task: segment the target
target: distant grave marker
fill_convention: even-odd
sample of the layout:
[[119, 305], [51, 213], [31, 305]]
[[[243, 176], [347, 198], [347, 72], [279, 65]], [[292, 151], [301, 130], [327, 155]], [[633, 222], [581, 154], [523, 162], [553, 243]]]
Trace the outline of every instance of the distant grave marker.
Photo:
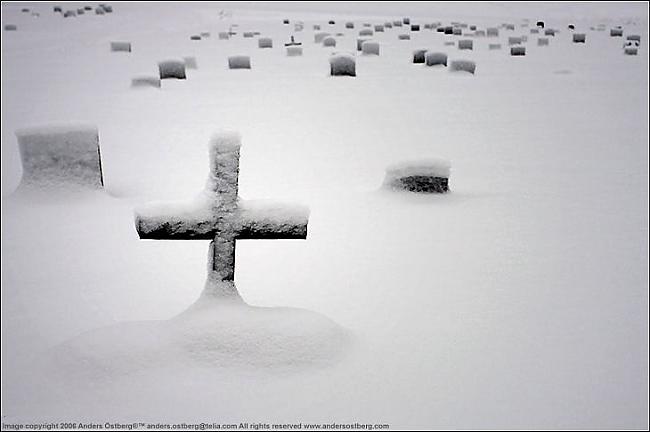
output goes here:
[[582, 33], [574, 33], [572, 39], [574, 43], [586, 43], [586, 34]]
[[4, 26], [4, 30], [7, 31], [17, 31], [17, 26], [14, 24], [7, 24]]
[[426, 49], [418, 49], [414, 51], [413, 52], [413, 63], [416, 64], [424, 64], [425, 62], [425, 55], [427, 51]]
[[380, 55], [380, 45], [378, 42], [372, 41], [364, 41], [361, 46], [361, 50], [364, 55]]
[[273, 46], [273, 42], [271, 38], [268, 37], [258, 38], [258, 47], [261, 48], [272, 48]]
[[322, 42], [326, 37], [330, 36], [330, 34], [326, 32], [321, 32], [314, 34], [314, 42], [317, 43], [322, 43]]
[[618, 28], [614, 28], [610, 29], [610, 36], [613, 37], [622, 37], [623, 35], [623, 30]]
[[468, 39], [464, 40], [459, 40], [458, 42], [458, 46], [459, 50], [473, 50], [473, 42], [471, 39]]
[[241, 55], [233, 56], [228, 58], [229, 69], [251, 69], [251, 62], [249, 56]]
[[160, 79], [179, 79], [183, 80], [186, 79], [185, 63], [183, 61], [175, 60], [167, 60], [158, 63]]
[[303, 48], [300, 46], [287, 46], [286, 48], [286, 52], [287, 56], [291, 57], [296, 56], [302, 56], [303, 52]]
[[410, 35], [408, 34], [399, 34], [398, 36], [398, 40], [410, 40]]
[[549, 44], [549, 40], [550, 39], [541, 37], [537, 39], [537, 45], [540, 46], [548, 46]]
[[183, 57], [183, 61], [187, 70], [188, 69], [194, 70], [198, 69], [198, 66], [196, 58], [192, 56], [187, 56], [189, 57]]
[[511, 48], [511, 56], [525, 56], [526, 54], [526, 48], [523, 46], [514, 46], [512, 47]]
[[329, 60], [330, 66], [330, 76], [349, 76], [356, 77], [356, 67], [354, 55], [342, 53], [338, 53], [331, 56]]
[[138, 77], [132, 78], [131, 83], [131, 87], [136, 88], [150, 87], [157, 88], [161, 88], [161, 81], [159, 77], [148, 76], [146, 77]]
[[336, 40], [334, 37], [330, 36], [324, 38], [322, 42], [323, 47], [336, 47]]
[[472, 61], [468, 60], [453, 60], [450, 64], [450, 72], [467, 72], [471, 74], [475, 74], [476, 67], [476, 63]]
[[122, 41], [112, 41], [114, 42], [110, 42], [110, 48], [111, 52], [130, 52], [132, 51], [132, 47], [130, 42]]
[[346, 22], [345, 24], [345, 28], [350, 29], [354, 29], [354, 23], [352, 22]]
[[447, 54], [438, 52], [426, 52], [425, 57], [425, 62], [426, 66], [436, 66], [441, 65], [446, 67], [448, 64], [448, 58]]

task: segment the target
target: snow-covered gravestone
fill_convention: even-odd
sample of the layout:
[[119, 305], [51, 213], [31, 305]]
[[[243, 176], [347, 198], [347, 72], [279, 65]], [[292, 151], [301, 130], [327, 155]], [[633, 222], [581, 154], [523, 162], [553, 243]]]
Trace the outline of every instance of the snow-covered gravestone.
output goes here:
[[330, 36], [330, 34], [326, 32], [319, 32], [314, 35], [314, 42], [317, 43], [322, 43], [322, 42], [326, 37]]
[[434, 66], [441, 65], [447, 67], [448, 58], [447, 54], [438, 52], [427, 52], [425, 55], [425, 64], [428, 66]]
[[260, 38], [258, 41], [258, 47], [261, 48], [271, 48], [273, 47], [273, 43], [271, 38], [265, 37], [264, 38]]
[[425, 63], [425, 55], [427, 51], [427, 49], [418, 49], [413, 52], [413, 63], [416, 64], [420, 64]]
[[239, 55], [237, 56], [232, 56], [228, 58], [229, 69], [251, 69], [251, 65], [250, 56]]
[[112, 52], [130, 52], [132, 51], [132, 47], [130, 42], [122, 41], [115, 41], [110, 43], [110, 48]]
[[356, 76], [355, 63], [355, 59], [353, 55], [342, 53], [338, 53], [331, 56], [329, 60], [330, 64], [330, 72], [331, 76]]
[[459, 50], [473, 50], [473, 42], [471, 39], [468, 39], [464, 40], [459, 40], [458, 42], [458, 46]]
[[475, 74], [476, 67], [476, 63], [472, 61], [468, 60], [455, 60], [451, 62], [449, 71], [454, 72], [469, 72], [467, 73]]
[[198, 69], [198, 66], [196, 58], [192, 56], [188, 56], [190, 57], [183, 57], [183, 59], [186, 69], [190, 69], [194, 70]]
[[136, 77], [132, 79], [131, 83], [131, 87], [136, 88], [152, 87], [157, 88], [161, 88], [161, 81], [159, 77], [151, 76], [145, 76], [141, 77]]
[[572, 39], [574, 43], [585, 43], [586, 41], [586, 35], [583, 33], [574, 33]]
[[103, 187], [103, 181], [98, 131], [96, 127], [88, 126], [62, 126], [58, 127], [29, 128], [16, 131], [23, 170], [20, 188], [26, 187], [40, 189], [55, 188], [60, 189], [71, 188], [98, 189]]
[[323, 47], [336, 47], [336, 40], [334, 37], [330, 36], [323, 38], [322, 43]]
[[151, 204], [136, 210], [135, 225], [141, 239], [170, 240], [211, 240], [209, 251], [208, 275], [203, 295], [226, 299], [241, 300], [234, 283], [236, 241], [243, 239], [307, 239], [308, 209], [301, 206], [291, 206], [265, 201], [248, 201], [240, 199], [238, 195], [238, 183], [240, 148], [240, 137], [236, 134], [225, 133], [213, 138], [210, 143], [210, 170], [206, 187], [194, 202], [180, 205], [160, 204]]
[[413, 192], [426, 193], [445, 193], [449, 191], [448, 181], [450, 174], [450, 165], [449, 161], [442, 159], [428, 159], [426, 160], [400, 163], [389, 166], [386, 170], [386, 175], [384, 181], [384, 187], [394, 190], [405, 190]]
[[380, 53], [380, 45], [378, 42], [372, 41], [366, 41], [361, 44], [361, 50], [364, 55], [377, 55], [377, 57]]
[[303, 48], [300, 46], [287, 46], [286, 49], [286, 55], [289, 57], [293, 57], [302, 56], [303, 54]]
[[526, 54], [526, 48], [523, 46], [514, 46], [512, 47], [511, 48], [511, 56], [525, 56]]
[[173, 60], [169, 60], [167, 61], [163, 61], [158, 64], [159, 69], [159, 73], [160, 79], [186, 79], [185, 67], [185, 63], [183, 61]]

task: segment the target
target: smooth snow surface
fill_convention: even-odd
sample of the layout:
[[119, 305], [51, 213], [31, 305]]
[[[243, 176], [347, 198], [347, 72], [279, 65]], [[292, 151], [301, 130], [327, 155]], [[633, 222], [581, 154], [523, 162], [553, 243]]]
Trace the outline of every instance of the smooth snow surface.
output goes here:
[[[648, 11], [645, 3], [363, 3], [255, 4], [185, 3], [114, 3], [112, 13], [64, 17], [47, 3], [2, 3], [2, 24], [18, 27], [2, 33], [2, 422], [84, 421], [346, 422], [389, 423], [393, 428], [476, 429], [525, 428], [648, 428]], [[246, 303], [231, 310], [190, 309], [205, 287], [209, 241], [141, 241], [134, 228], [133, 210], [148, 202], [188, 201], [204, 187], [209, 158], [205, 146], [215, 129], [239, 130], [242, 137], [239, 172], [240, 197], [303, 203], [310, 207], [308, 240], [239, 241], [236, 250], [236, 286]], [[15, 196], [23, 171], [15, 130], [37, 126], [91, 124], [99, 129], [104, 190], [54, 191], [45, 197]], [[428, 159], [440, 155], [454, 162], [449, 194], [391, 194], [381, 188], [386, 167], [401, 161]], [[356, 79], [329, 77], [332, 51], [355, 51], [359, 30], [406, 17], [422, 28], [412, 33], [408, 24], [373, 33], [382, 55], [356, 55]], [[134, 77], [158, 77], [158, 61], [194, 57], [200, 66], [183, 80], [162, 80], [160, 88], [131, 88]], [[423, 48], [478, 65], [475, 75], [412, 64], [413, 50]], [[532, 35], [525, 43], [526, 56], [511, 58], [507, 37], [527, 35], [538, 19], [557, 32], [540, 48]], [[437, 22], [468, 33], [471, 24], [491, 37], [446, 34], [423, 26]], [[313, 41], [318, 30], [338, 36], [335, 50]], [[625, 36], [641, 36], [637, 55], [624, 55]], [[284, 46], [293, 34], [304, 55], [288, 58]], [[131, 41], [132, 53], [109, 52], [110, 41]], [[573, 43], [569, 23], [586, 36], [586, 43]], [[273, 48], [258, 49], [258, 36], [273, 38]], [[472, 39], [473, 50], [455, 49], [458, 39]], [[189, 37], [204, 32], [220, 36], [193, 41]], [[624, 37], [609, 35], [619, 25]], [[25, 6], [41, 17], [19, 12]]]

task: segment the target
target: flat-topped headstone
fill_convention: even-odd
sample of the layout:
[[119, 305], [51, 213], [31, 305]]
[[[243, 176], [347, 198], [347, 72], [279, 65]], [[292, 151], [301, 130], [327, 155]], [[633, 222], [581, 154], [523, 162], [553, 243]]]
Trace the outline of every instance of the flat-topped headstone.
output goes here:
[[238, 195], [238, 184], [240, 149], [240, 137], [236, 134], [221, 134], [210, 141], [210, 167], [208, 179], [205, 189], [194, 202], [175, 205], [166, 203], [148, 205], [136, 210], [135, 221], [136, 229], [141, 239], [170, 240], [210, 240], [208, 268], [208, 275], [203, 295], [224, 300], [241, 300], [235, 285], [235, 249], [237, 240], [246, 239], [306, 239], [309, 210], [302, 206], [293, 206], [267, 201], [252, 201], [242, 200]]
[[555, 36], [556, 32], [556, 30], [548, 28], [546, 30], [545, 28], [544, 35], [547, 36]]
[[17, 31], [17, 25], [13, 24], [7, 24], [4, 26], [4, 30], [7, 31]]
[[302, 56], [303, 54], [303, 48], [300, 46], [287, 46], [286, 49], [286, 55], [289, 57]]
[[345, 53], [336, 53], [329, 58], [330, 68], [330, 76], [349, 76], [356, 77], [356, 67], [355, 58], [353, 55]]
[[458, 46], [459, 50], [473, 50], [473, 42], [471, 39], [468, 39], [464, 40], [459, 40], [458, 42]]
[[501, 48], [501, 44], [489, 44], [488, 47], [489, 50], [500, 50]]
[[183, 57], [183, 61], [185, 65], [186, 69], [190, 69], [194, 70], [198, 69], [197, 59], [193, 56], [186, 56], [188, 57]]
[[228, 63], [229, 69], [251, 69], [251, 62], [249, 56], [241, 55], [231, 56], [228, 59]]
[[131, 83], [131, 87], [136, 88], [145, 88], [149, 87], [156, 88], [161, 88], [161, 81], [159, 77], [151, 76], [142, 76], [140, 77], [136, 77], [132, 78]]
[[426, 159], [428, 160], [403, 162], [392, 165], [387, 168], [383, 186], [391, 190], [403, 190], [411, 192], [424, 193], [447, 193], [449, 190], [449, 181], [451, 165], [448, 160], [440, 159]]
[[425, 57], [425, 62], [426, 66], [447, 66], [448, 58], [447, 54], [439, 52], [426, 52]]
[[523, 46], [512, 46], [510, 52], [511, 50], [511, 56], [525, 56], [526, 54], [526, 48]]
[[115, 42], [110, 42], [110, 50], [113, 52], [130, 52], [132, 51], [132, 47], [130, 42], [122, 41], [113, 41]]
[[425, 62], [425, 55], [427, 51], [427, 49], [418, 49], [413, 51], [412, 62], [415, 64], [424, 64]]
[[467, 72], [471, 74], [475, 74], [476, 68], [476, 64], [474, 61], [466, 60], [452, 60], [449, 68], [450, 72]]
[[508, 44], [511, 45], [517, 45], [522, 44], [523, 40], [522, 37], [518, 36], [510, 36], [512, 37], [508, 37]]
[[63, 16], [64, 16], [64, 18], [72, 17], [76, 17], [76, 12], [71, 10], [69, 10], [65, 12]]
[[345, 24], [345, 28], [350, 29], [354, 29], [354, 22], [346, 22]]
[[486, 29], [487, 37], [498, 37], [499, 35], [499, 29], [494, 27], [491, 27]]
[[374, 27], [374, 31], [377, 32], [384, 32], [384, 25], [375, 25]]
[[98, 15], [104, 15], [105, 13], [104, 9], [99, 7], [98, 6], [95, 10], [95, 14]]
[[572, 39], [574, 43], [586, 43], [586, 34], [582, 33], [574, 33]]
[[622, 37], [623, 35], [623, 29], [616, 28], [612, 28], [611, 30], [610, 28], [610, 36], [613, 37]]
[[272, 48], [273, 46], [273, 42], [271, 38], [268, 37], [258, 38], [258, 47], [261, 48]]
[[544, 37], [545, 38], [541, 37], [537, 39], [537, 45], [540, 46], [548, 46], [549, 44], [549, 39]]
[[624, 54], [627, 55], [638, 55], [638, 48], [636, 47], [625, 47], [624, 50]]
[[641, 41], [641, 37], [640, 35], [632, 34], [633, 35], [628, 35], [626, 38], [626, 40], [631, 41], [635, 41], [639, 42]]
[[93, 126], [55, 126], [20, 129], [16, 133], [23, 169], [21, 187], [47, 188], [52, 187], [58, 188], [75, 187], [97, 189], [103, 187], [103, 181], [98, 130]]
[[186, 79], [186, 73], [185, 62], [178, 60], [166, 60], [158, 63], [159, 73], [160, 79], [179, 79], [183, 80]]
[[372, 36], [374, 33], [372, 29], [364, 28], [366, 29], [361, 29], [358, 34], [360, 35], [358, 36]]
[[197, 41], [198, 41], [202, 40], [201, 36], [197, 34], [190, 36], [190, 40]]
[[227, 40], [231, 37], [230, 36], [229, 32], [219, 32], [218, 35], [218, 39], [223, 40]]
[[62, 13], [63, 11], [61, 6], [54, 6], [53, 8], [53, 12], [56, 13]]

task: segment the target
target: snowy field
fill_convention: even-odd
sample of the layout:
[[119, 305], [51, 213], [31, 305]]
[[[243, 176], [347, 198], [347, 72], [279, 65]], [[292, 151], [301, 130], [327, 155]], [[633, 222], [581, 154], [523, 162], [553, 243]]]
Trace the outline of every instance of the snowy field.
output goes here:
[[[593, 5], [341, 4], [295, 5], [113, 4], [114, 13], [63, 18], [48, 4], [2, 3], [2, 423], [65, 421], [348, 423], [390, 424], [394, 428], [648, 428], [648, 4]], [[268, 309], [190, 308], [205, 287], [208, 241], [140, 241], [134, 225], [134, 209], [151, 201], [191, 200], [203, 187], [208, 174], [208, 140], [219, 130], [238, 130], [242, 138], [238, 192], [241, 197], [303, 203], [310, 208], [307, 240], [250, 240], [237, 242], [235, 284], [246, 303]], [[15, 192], [23, 175], [15, 130], [37, 126], [80, 125], [98, 127], [105, 187], [102, 191], [60, 191], [37, 195]], [[419, 194], [381, 189], [386, 167], [402, 161], [438, 158], [451, 160], [450, 194]], [[417, 24], [458, 22], [500, 29], [498, 38], [448, 35], [429, 29], [388, 28], [371, 36], [380, 46], [380, 56], [358, 54], [355, 43], [364, 23], [381, 24], [408, 17]], [[187, 80], [163, 80], [161, 88], [130, 88], [132, 77], [158, 75], [158, 61], [195, 56], [198, 68], [187, 70]], [[419, 48], [447, 53], [449, 60], [475, 60], [475, 75], [412, 63], [412, 52]], [[331, 77], [328, 59], [333, 52], [354, 53], [357, 77]], [[538, 19], [559, 32], [543, 47], [530, 32]], [[510, 56], [508, 36], [527, 36], [525, 57]], [[314, 42], [314, 23], [336, 37], [334, 49]], [[623, 55], [623, 43], [630, 33], [642, 36], [637, 56]], [[228, 70], [231, 55], [250, 55], [251, 70]], [[284, 46], [293, 34], [303, 48], [303, 56], [287, 57]], [[258, 37], [243, 38], [247, 30], [273, 39], [272, 49], [258, 49]], [[132, 52], [110, 52], [111, 41], [130, 41]], [[586, 44], [573, 43], [569, 23], [586, 36]], [[458, 50], [458, 39], [473, 39], [473, 50]], [[610, 38], [610, 29], [621, 25], [625, 36]], [[237, 32], [228, 40], [219, 40], [218, 32]], [[191, 41], [190, 37], [208, 31], [211, 37]], [[64, 11], [84, 4], [63, 4]]]

